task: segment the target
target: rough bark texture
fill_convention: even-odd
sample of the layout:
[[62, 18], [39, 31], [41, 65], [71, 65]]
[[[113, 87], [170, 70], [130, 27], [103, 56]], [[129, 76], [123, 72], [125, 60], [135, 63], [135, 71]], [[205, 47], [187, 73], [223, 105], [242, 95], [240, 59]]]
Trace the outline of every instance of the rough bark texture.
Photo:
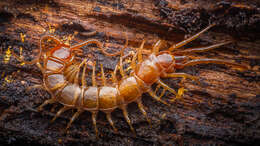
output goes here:
[[[258, 0], [243, 1], [231, 0], [215, 1], [199, 0], [159, 1], [155, 0], [125, 1], [107, 1], [103, 0], [95, 1], [71, 0], [0, 0], [0, 73], [1, 77], [0, 84], [0, 142], [6, 144], [55, 145], [66, 144], [84, 145], [88, 144], [109, 145], [159, 145], [163, 144], [176, 145], [194, 145], [198, 144], [207, 145], [259, 145], [260, 137], [260, 29], [260, 4]], [[8, 50], [23, 48], [23, 54], [27, 60], [34, 57], [38, 50], [40, 37], [45, 34], [52, 34], [65, 41], [71, 38], [70, 44], [75, 44], [94, 37], [105, 43], [106, 47], [114, 50], [122, 48], [125, 40], [124, 34], [125, 32], [130, 42], [128, 48], [138, 47], [144, 39], [148, 40], [144, 48], [148, 49], [159, 39], [167, 40], [168, 45], [180, 41], [189, 35], [194, 34], [212, 23], [218, 24], [186, 47], [208, 45], [232, 39], [233, 43], [208, 52], [193, 54], [198, 57], [217, 58], [231, 60], [250, 66], [250, 70], [242, 72], [223, 65], [197, 65], [180, 71], [200, 77], [200, 85], [188, 80], [184, 84], [188, 90], [182, 99], [168, 107], [153, 100], [147, 95], [143, 94], [143, 100], [152, 121], [151, 128], [147, 123], [135, 104], [131, 104], [127, 107], [138, 136], [133, 136], [120, 110], [114, 111], [112, 115], [116, 126], [119, 130], [119, 134], [114, 134], [104, 116], [101, 112], [98, 117], [98, 123], [99, 131], [103, 134], [96, 140], [90, 113], [86, 112], [75, 121], [67, 134], [63, 132], [73, 112], [67, 112], [53, 123], [49, 123], [60, 105], [58, 103], [55, 109], [48, 105], [42, 113], [34, 111], [42, 102], [50, 97], [46, 91], [40, 90], [25, 91], [27, 87], [41, 82], [42, 76], [37, 66], [22, 65], [13, 58], [8, 55]], [[118, 57], [111, 58], [103, 55], [97, 51], [95, 55], [99, 63], [103, 63], [107, 71], [113, 69], [118, 61]], [[177, 79], [166, 79], [165, 82], [176, 89]], [[25, 41], [21, 40], [20, 34], [26, 34]], [[167, 95], [164, 99], [170, 99]]]

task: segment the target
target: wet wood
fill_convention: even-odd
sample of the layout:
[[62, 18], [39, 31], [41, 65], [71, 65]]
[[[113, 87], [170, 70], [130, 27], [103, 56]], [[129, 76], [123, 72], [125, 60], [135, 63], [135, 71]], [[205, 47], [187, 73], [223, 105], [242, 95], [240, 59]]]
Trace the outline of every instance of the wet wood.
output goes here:
[[[35, 145], [41, 144], [48, 145], [72, 144], [79, 145], [87, 144], [110, 145], [114, 144], [121, 145], [149, 145], [170, 144], [184, 145], [191, 144], [239, 145], [253, 144], [260, 141], [259, 113], [260, 109], [260, 38], [260, 17], [259, 8], [260, 4], [257, 0], [247, 1], [237, 1], [231, 0], [217, 1], [195, 0], [187, 1], [183, 0], [173, 1], [167, 0], [117, 1], [46, 0], [40, 1], [27, 0], [23, 1], [14, 0], [8, 1], [0, 1], [0, 73], [1, 77], [0, 84], [0, 128], [1, 142], [10, 145], [23, 143]], [[90, 113], [84, 112], [72, 125], [68, 134], [63, 131], [73, 112], [67, 112], [53, 123], [49, 123], [61, 105], [47, 106], [44, 111], [40, 113], [35, 110], [42, 102], [50, 97], [46, 91], [40, 90], [25, 91], [27, 87], [41, 83], [42, 79], [39, 69], [35, 66], [23, 65], [15, 60], [10, 54], [10, 49], [21, 50], [26, 59], [31, 60], [37, 53], [40, 37], [47, 34], [54, 35], [66, 43], [75, 44], [91, 38], [99, 39], [111, 51], [117, 51], [124, 46], [126, 35], [129, 41], [128, 51], [139, 46], [144, 38], [146, 40], [145, 49], [149, 49], [159, 39], [167, 40], [164, 49], [203, 29], [213, 22], [216, 26], [184, 48], [205, 46], [232, 39], [233, 43], [208, 52], [192, 54], [193, 56], [205, 58], [217, 58], [231, 60], [249, 66], [250, 70], [240, 71], [221, 65], [196, 65], [179, 71], [199, 76], [201, 85], [188, 80], [184, 82], [185, 88], [189, 90], [182, 99], [168, 107], [152, 100], [147, 94], [143, 95], [144, 104], [152, 121], [152, 128], [147, 124], [145, 119], [137, 109], [137, 105], [131, 103], [128, 107], [130, 117], [137, 132], [137, 137], [134, 137], [124, 119], [121, 111], [117, 110], [111, 114], [119, 133], [115, 135], [101, 112], [98, 117], [98, 127], [102, 135], [99, 140], [96, 139]], [[103, 55], [97, 51], [85, 48], [86, 52], [96, 57], [99, 63], [103, 63], [106, 71], [113, 70], [118, 60], [117, 56], [112, 58]], [[166, 79], [167, 84], [176, 89], [179, 81], [178, 79]], [[163, 98], [169, 99], [170, 95]]]

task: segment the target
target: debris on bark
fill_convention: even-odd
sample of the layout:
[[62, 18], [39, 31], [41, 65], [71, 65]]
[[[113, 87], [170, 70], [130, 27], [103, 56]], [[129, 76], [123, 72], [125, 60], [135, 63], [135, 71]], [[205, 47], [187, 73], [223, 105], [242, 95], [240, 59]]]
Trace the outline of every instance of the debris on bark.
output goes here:
[[[0, 5], [0, 126], [1, 143], [9, 145], [21, 144], [40, 145], [83, 145], [87, 144], [104, 145], [194, 145], [198, 144], [217, 145], [258, 145], [260, 140], [260, 28], [260, 4], [258, 0], [243, 1], [227, 0], [210, 1], [204, 0], [157, 0], [127, 1], [121, 0], [115, 1], [97, 0], [99, 1], [65, 0], [1, 0]], [[167, 46], [176, 43], [201, 30], [213, 22], [217, 25], [184, 48], [204, 46], [233, 39], [233, 43], [208, 52], [194, 54], [198, 57], [227, 59], [250, 66], [250, 70], [244, 71], [238, 71], [229, 67], [211, 64], [188, 67], [179, 71], [200, 77], [200, 85], [190, 81], [185, 81], [184, 85], [189, 91], [185, 93], [184, 98], [175, 102], [169, 108], [153, 100], [147, 95], [143, 94], [143, 100], [152, 123], [150, 128], [145, 119], [137, 109], [137, 105], [131, 104], [127, 107], [138, 136], [134, 137], [124, 119], [121, 111], [117, 110], [112, 113], [115, 124], [119, 131], [118, 135], [114, 134], [103, 113], [98, 115], [98, 127], [102, 135], [96, 140], [90, 113], [86, 112], [79, 117], [72, 125], [68, 133], [64, 132], [67, 123], [73, 112], [67, 112], [53, 123], [49, 123], [60, 105], [48, 105], [43, 112], [38, 112], [34, 109], [51, 96], [47, 92], [39, 89], [27, 91], [28, 87], [42, 82], [42, 76], [39, 69], [35, 66], [24, 65], [13, 58], [10, 50], [22, 51], [22, 55], [28, 60], [32, 59], [37, 53], [41, 36], [48, 34], [54, 35], [66, 43], [75, 44], [91, 38], [99, 39], [113, 52], [123, 47], [126, 35], [129, 41], [128, 49], [138, 47], [144, 38], [146, 41], [145, 48], [149, 49], [157, 40], [162, 39], [167, 41]], [[105, 70], [112, 70], [119, 59], [116, 57], [111, 58], [103, 55], [97, 51], [85, 48], [87, 52], [95, 52], [95, 56], [99, 62], [104, 64]], [[176, 87], [177, 81], [173, 79], [164, 80], [172, 87]]]

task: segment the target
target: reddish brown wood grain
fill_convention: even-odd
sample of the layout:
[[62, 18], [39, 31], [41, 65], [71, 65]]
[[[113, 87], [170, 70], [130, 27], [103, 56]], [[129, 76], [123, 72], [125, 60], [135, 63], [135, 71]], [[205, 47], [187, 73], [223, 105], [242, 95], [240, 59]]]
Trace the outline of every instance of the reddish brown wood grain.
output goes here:
[[[256, 144], [260, 139], [259, 115], [260, 107], [260, 66], [260, 49], [259, 31], [260, 18], [259, 7], [260, 3], [256, 0], [248, 1], [234, 1], [230, 0], [218, 1], [195, 0], [189, 1], [182, 0], [170, 1], [145, 0], [137, 1], [118, 1], [46, 0], [40, 1], [26, 0], [22, 1], [14, 0], [0, 2], [0, 73], [1, 77], [0, 86], [0, 128], [1, 142], [12, 145], [17, 144], [46, 145], [72, 144], [79, 145], [87, 144], [108, 145], [156, 145], [165, 144], [172, 145], [191, 144], [237, 145]], [[128, 109], [135, 128], [138, 134], [137, 138], [133, 136], [127, 124], [124, 120], [121, 111], [116, 110], [112, 115], [120, 134], [114, 134], [105, 118], [105, 114], [100, 114], [98, 118], [98, 127], [102, 135], [99, 140], [96, 140], [90, 114], [86, 112], [74, 123], [68, 134], [64, 134], [64, 128], [73, 112], [68, 112], [51, 125], [50, 121], [60, 105], [55, 108], [49, 105], [43, 113], [34, 112], [35, 108], [50, 96], [46, 91], [38, 90], [26, 91], [27, 87], [41, 82], [42, 77], [36, 66], [21, 65], [13, 58], [8, 56], [8, 48], [18, 50], [22, 46], [24, 55], [28, 60], [34, 57], [37, 53], [41, 36], [51, 34], [68, 43], [75, 44], [91, 38], [99, 39], [113, 52], [123, 47], [126, 33], [129, 40], [129, 48], [139, 47], [143, 39], [147, 40], [144, 48], [149, 49], [159, 38], [167, 41], [165, 48], [195, 33], [209, 25], [211, 23], [217, 23], [215, 27], [187, 46], [192, 47], [204, 46], [232, 39], [233, 43], [208, 52], [193, 54], [197, 57], [226, 59], [250, 66], [250, 70], [242, 72], [222, 65], [200, 65], [186, 68], [180, 71], [200, 77], [200, 85], [190, 81], [183, 83], [188, 90], [182, 99], [168, 107], [154, 101], [147, 95], [143, 95], [143, 101], [152, 120], [152, 127], [149, 126], [135, 104], [130, 104]], [[103, 63], [106, 70], [114, 69], [118, 59], [104, 56], [96, 51], [85, 49], [86, 53], [96, 56], [99, 63]], [[175, 88], [178, 80], [174, 79], [166, 79], [167, 84]], [[25, 41], [21, 42], [20, 33], [25, 34]]]

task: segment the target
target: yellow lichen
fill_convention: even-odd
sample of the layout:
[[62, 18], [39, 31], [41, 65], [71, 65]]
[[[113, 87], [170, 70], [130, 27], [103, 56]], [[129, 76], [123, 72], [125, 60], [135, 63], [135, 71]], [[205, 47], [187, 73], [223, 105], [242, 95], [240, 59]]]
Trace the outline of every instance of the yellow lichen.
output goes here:
[[3, 72], [1, 76], [2, 79], [5, 75], [5, 72]]
[[6, 51], [5, 50], [4, 62], [6, 65], [9, 61], [11, 56], [11, 51], [10, 50], [11, 46], [10, 45]]
[[20, 37], [23, 44], [26, 36], [26, 35], [27, 34], [20, 33]]
[[9, 75], [5, 77], [5, 81], [8, 83], [11, 83], [13, 80], [11, 75]]
[[51, 26], [48, 22], [49, 32], [50, 33], [52, 34], [56, 31], [54, 26]]
[[[19, 48], [20, 54], [21, 59], [22, 57], [23, 48], [21, 47]], [[23, 62], [21, 62], [20, 65], [22, 66], [26, 63]]]

